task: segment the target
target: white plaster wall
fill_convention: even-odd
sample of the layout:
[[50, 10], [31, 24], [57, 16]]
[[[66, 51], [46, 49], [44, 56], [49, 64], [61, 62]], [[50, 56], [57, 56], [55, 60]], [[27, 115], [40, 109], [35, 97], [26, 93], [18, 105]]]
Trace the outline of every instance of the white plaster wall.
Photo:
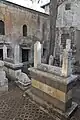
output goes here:
[[[69, 0], [60, 5], [58, 9], [57, 21], [56, 25], [57, 23], [57, 27], [71, 27], [71, 26], [75, 27], [80, 30], [80, 0]], [[68, 2], [69, 1], [72, 3], [71, 4], [71, 10], [65, 10], [65, 4], [68, 3]]]

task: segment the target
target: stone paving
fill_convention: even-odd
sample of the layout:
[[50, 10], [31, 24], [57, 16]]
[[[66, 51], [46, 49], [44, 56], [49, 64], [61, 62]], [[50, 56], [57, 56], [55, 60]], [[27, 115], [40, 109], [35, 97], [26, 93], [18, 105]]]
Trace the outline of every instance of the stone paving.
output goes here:
[[[39, 106], [32, 101], [30, 100], [28, 96], [26, 97], [23, 96], [23, 92], [16, 86], [15, 85], [15, 84], [10, 83], [9, 92], [3, 93], [5, 94], [0, 94], [0, 120], [54, 120], [50, 115], [42, 111]], [[78, 80], [77, 85], [74, 89], [73, 92], [74, 101], [76, 101], [79, 105], [79, 107], [72, 118], [69, 120], [80, 120], [80, 83]]]

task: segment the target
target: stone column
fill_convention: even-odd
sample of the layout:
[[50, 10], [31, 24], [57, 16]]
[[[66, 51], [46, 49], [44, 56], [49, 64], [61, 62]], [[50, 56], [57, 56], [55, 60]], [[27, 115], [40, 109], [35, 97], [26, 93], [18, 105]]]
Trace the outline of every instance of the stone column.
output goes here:
[[3, 59], [4, 61], [6, 57], [7, 59], [7, 48], [5, 44], [3, 47]]
[[37, 68], [37, 64], [40, 64], [41, 62], [41, 45], [39, 41], [37, 41], [34, 45], [34, 67]]
[[66, 51], [68, 50], [64, 49], [63, 57], [62, 70], [62, 76], [67, 77], [71, 75], [72, 73], [72, 50]]
[[19, 63], [20, 53], [20, 49], [19, 45], [16, 44], [14, 47], [14, 62], [15, 64]]

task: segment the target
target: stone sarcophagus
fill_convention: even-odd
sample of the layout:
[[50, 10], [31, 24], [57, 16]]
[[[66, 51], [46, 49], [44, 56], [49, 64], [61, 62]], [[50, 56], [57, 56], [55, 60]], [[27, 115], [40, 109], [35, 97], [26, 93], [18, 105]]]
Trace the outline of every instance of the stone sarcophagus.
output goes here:
[[45, 101], [57, 108], [63, 111], [63, 112], [67, 112], [65, 111], [72, 106], [72, 90], [74, 82], [77, 78], [78, 77], [74, 76], [73, 75], [67, 78], [61, 77], [57, 75], [56, 75], [46, 72], [38, 70], [38, 69], [33, 68], [31, 69], [30, 69], [32, 81], [32, 85], [31, 92], [37, 96], [41, 98]]
[[[32, 97], [33, 100], [40, 104], [45, 108], [50, 109], [54, 110], [53, 111], [54, 116], [56, 115], [54, 114], [56, 111], [56, 114], [59, 118], [59, 116], [63, 116], [67, 118], [70, 116], [77, 107], [77, 104], [73, 102], [72, 101], [72, 90], [77, 79], [77, 77], [76, 75], [72, 75], [71, 70], [72, 72], [71, 63], [71, 50], [64, 50], [63, 58], [63, 62], [62, 67], [63, 68], [54, 66], [41, 63], [41, 59], [39, 55], [41, 55], [40, 52], [40, 43], [38, 42], [34, 45], [37, 47], [34, 47], [34, 63], [35, 61], [34, 66], [33, 68], [29, 68], [30, 73], [32, 81], [32, 85], [31, 89], [28, 90], [27, 93], [28, 94]], [[38, 52], [35, 52], [36, 51]]]

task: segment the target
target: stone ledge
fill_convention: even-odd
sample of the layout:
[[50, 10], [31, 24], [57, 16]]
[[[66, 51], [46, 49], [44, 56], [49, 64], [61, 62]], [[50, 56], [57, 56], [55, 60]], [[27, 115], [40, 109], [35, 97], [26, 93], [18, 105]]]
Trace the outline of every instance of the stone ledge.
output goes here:
[[29, 71], [37, 74], [38, 75], [40, 75], [48, 78], [49, 79], [53, 79], [53, 80], [58, 82], [62, 84], [62, 83], [66, 85], [67, 85], [74, 81], [75, 79], [75, 82], [78, 76], [76, 75], [72, 75], [68, 77], [65, 77], [59, 76], [55, 74], [50, 73], [39, 70], [35, 68], [29, 68]]
[[23, 64], [23, 63], [16, 64], [10, 63], [5, 61], [4, 64], [4, 66], [14, 70], [18, 70], [18, 69], [22, 68]]
[[50, 114], [54, 117], [52, 118], [57, 118], [61, 120], [65, 120], [64, 119], [68, 120], [72, 115], [78, 107], [78, 104], [74, 102], [72, 102], [72, 104], [71, 108], [70, 108], [65, 112], [63, 112], [56, 108], [50, 104], [49, 104], [45, 101], [33, 94], [32, 95], [31, 89], [29, 89], [24, 93], [27, 95], [34, 101], [41, 106], [41, 107], [45, 112], [50, 113], [51, 110], [52, 113]]

